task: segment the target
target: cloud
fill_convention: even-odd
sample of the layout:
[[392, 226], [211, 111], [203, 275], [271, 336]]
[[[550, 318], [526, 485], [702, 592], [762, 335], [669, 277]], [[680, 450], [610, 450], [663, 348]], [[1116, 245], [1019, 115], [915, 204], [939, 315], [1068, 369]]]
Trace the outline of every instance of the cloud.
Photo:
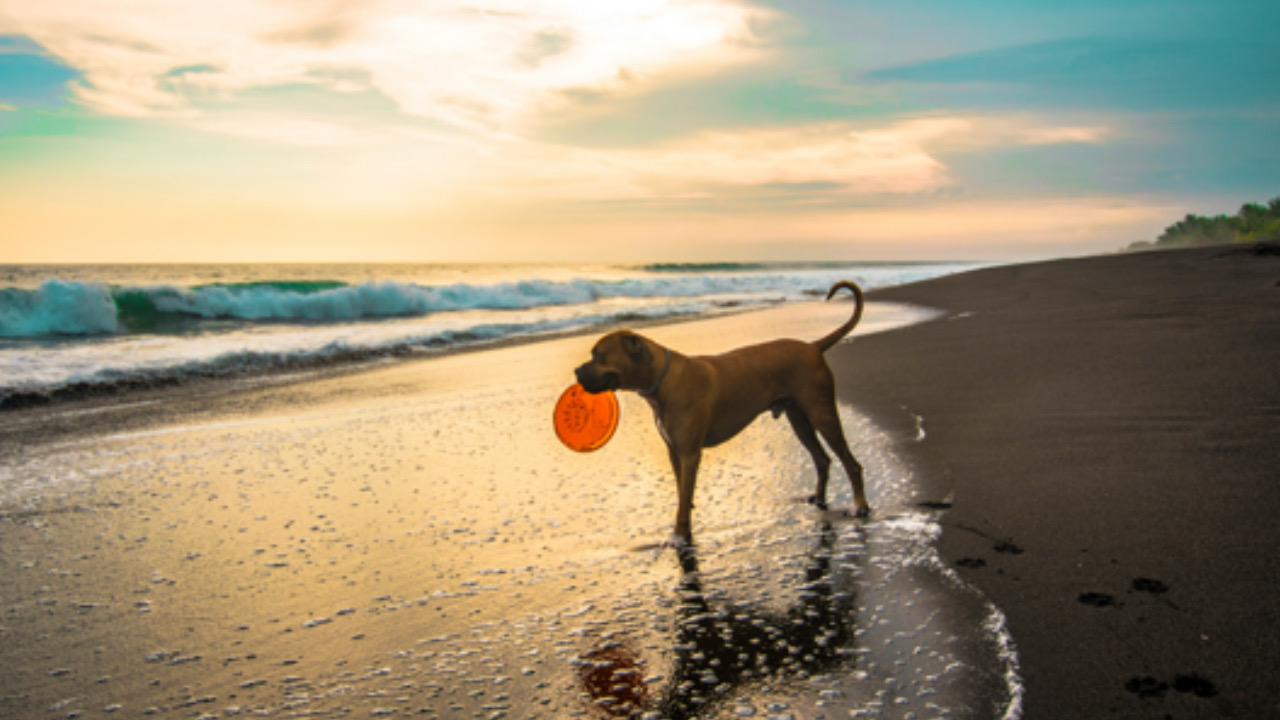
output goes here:
[[367, 141], [369, 137], [362, 131], [339, 122], [265, 114], [236, 114], [232, 115], [204, 116], [192, 120], [194, 127], [207, 131], [277, 144], [314, 147], [359, 145]]
[[105, 5], [91, 0], [65, 0], [55, 3], [10, 3], [13, 26], [83, 75], [72, 87], [78, 100], [104, 113], [139, 116], [195, 114], [199, 102], [229, 101], [245, 90], [298, 83], [325, 84], [325, 70], [336, 68], [363, 73], [374, 88], [393, 99], [403, 113], [437, 119], [461, 127], [509, 133], [535, 113], [564, 101], [566, 91], [620, 92], [639, 84], [749, 61], [762, 52], [754, 28], [768, 13], [730, 0], [646, 0], [624, 3], [585, 3], [569, 0], [378, 0], [370, 2], [303, 2], [299, 0], [225, 0], [215, 3], [175, 3], [164, 0], [122, 0]]
[[965, 122], [947, 118], [905, 121], [883, 129], [855, 130], [836, 125], [769, 130], [707, 133], [660, 148], [610, 153], [613, 160], [626, 166], [642, 183], [657, 188], [684, 188], [821, 183], [836, 185], [855, 193], [919, 193], [937, 189], [948, 182], [944, 166], [927, 151], [928, 142], [956, 131]]
[[321, 49], [334, 47], [356, 38], [364, 23], [364, 18], [359, 3], [341, 0], [328, 2], [321, 1], [305, 3], [294, 1], [296, 15], [291, 15], [285, 27], [264, 33], [260, 38], [268, 42], [306, 46]]
[[569, 51], [577, 41], [576, 32], [571, 28], [547, 28], [536, 33], [518, 50], [513, 59], [518, 65], [529, 68], [536, 68], [546, 60]]
[[477, 192], [513, 197], [572, 198], [583, 200], [686, 200], [772, 196], [794, 204], [847, 203], [850, 199], [932, 194], [958, 185], [948, 165], [947, 157], [1002, 147], [1072, 143], [1100, 143], [1111, 135], [1107, 126], [1051, 125], [1032, 115], [1013, 116], [931, 116], [907, 118], [871, 128], [843, 123], [817, 123], [774, 128], [708, 131], [662, 143], [630, 148], [580, 148], [513, 140], [499, 147], [486, 148], [474, 161], [457, 159], [451, 164]]
[[823, 124], [777, 129], [705, 132], [653, 146], [618, 149], [577, 148], [516, 140], [494, 147], [467, 150], [480, 156], [471, 162], [456, 158], [449, 164], [463, 174], [461, 183], [481, 194], [520, 198], [573, 198], [579, 201], [681, 199], [734, 195], [760, 188], [806, 187], [827, 194], [919, 193], [932, 191], [949, 183], [944, 167], [926, 148], [931, 140], [954, 130], [958, 121], [947, 119], [910, 120], [881, 129], [855, 129], [843, 124]]
[[1021, 140], [1024, 145], [1044, 145], [1074, 143], [1097, 144], [1105, 141], [1112, 133], [1111, 129], [1103, 126], [1062, 126], [1056, 127], [1029, 128], [1021, 133]]

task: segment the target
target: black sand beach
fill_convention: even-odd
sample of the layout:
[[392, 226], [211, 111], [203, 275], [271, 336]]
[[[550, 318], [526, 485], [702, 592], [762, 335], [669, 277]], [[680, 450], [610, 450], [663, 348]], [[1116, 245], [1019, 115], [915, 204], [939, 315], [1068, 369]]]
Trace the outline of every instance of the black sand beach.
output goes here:
[[[549, 409], [592, 339], [573, 337], [221, 393], [203, 388], [5, 413], [0, 418], [0, 716], [8, 718], [153, 717], [370, 717], [915, 718], [1275, 717], [1276, 620], [1280, 362], [1280, 256], [1234, 248], [1108, 257], [996, 268], [880, 292], [871, 299], [939, 307], [943, 318], [880, 334], [866, 334], [886, 306], [874, 302], [858, 334], [832, 350], [852, 449], [867, 467], [872, 520], [841, 517], [851, 500], [842, 475], [832, 477], [832, 512], [820, 513], [800, 500], [814, 482], [807, 455], [783, 424], [764, 418], [704, 459], [695, 514], [696, 553], [682, 560], [653, 546], [668, 534], [675, 498], [663, 448], [643, 403], [624, 395], [619, 434], [597, 454], [576, 455], [555, 444]], [[644, 330], [657, 340], [691, 352], [713, 352], [782, 335], [818, 337], [847, 317], [849, 303], [833, 301]]]
[[1020, 654], [1027, 718], [1204, 717], [1274, 718], [1280, 715], [1280, 642], [1274, 629], [1280, 624], [1280, 556], [1276, 549], [1280, 533], [1280, 251], [1274, 246], [1238, 246], [1104, 257], [996, 268], [875, 293], [873, 298], [923, 304], [947, 310], [947, 318], [842, 345], [830, 352], [844, 399], [860, 406], [901, 440], [937, 499], [953, 498], [939, 546], [944, 559], [1004, 611]]

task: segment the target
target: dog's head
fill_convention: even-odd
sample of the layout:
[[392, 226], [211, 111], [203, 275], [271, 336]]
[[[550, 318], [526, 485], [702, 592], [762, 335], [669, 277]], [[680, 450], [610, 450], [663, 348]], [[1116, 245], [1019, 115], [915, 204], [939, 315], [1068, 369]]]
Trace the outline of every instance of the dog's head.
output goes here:
[[631, 331], [622, 330], [608, 334], [596, 342], [591, 351], [591, 360], [578, 367], [575, 371], [578, 381], [588, 393], [592, 394], [613, 390], [641, 390], [649, 387], [656, 376], [653, 368], [654, 354], [649, 340]]

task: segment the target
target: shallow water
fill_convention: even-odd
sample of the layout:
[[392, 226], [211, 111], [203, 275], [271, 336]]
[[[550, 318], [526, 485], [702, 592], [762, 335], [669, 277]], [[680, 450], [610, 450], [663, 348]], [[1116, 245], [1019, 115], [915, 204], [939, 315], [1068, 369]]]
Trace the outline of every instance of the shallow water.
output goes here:
[[[845, 518], [851, 492], [839, 472], [832, 477], [830, 513], [802, 503], [813, 481], [811, 461], [785, 425], [766, 416], [704, 459], [695, 511], [696, 548], [683, 554], [654, 547], [669, 531], [675, 496], [663, 449], [642, 402], [624, 395], [619, 433], [601, 452], [578, 456], [556, 445], [549, 409], [588, 340], [578, 339], [439, 360], [349, 379], [349, 399], [190, 427], [171, 422], [150, 431], [19, 450], [0, 465], [0, 567], [5, 575], [0, 636], [0, 714], [9, 717], [218, 717], [239, 715], [302, 716], [764, 718], [986, 718], [1018, 715], [1017, 665], [998, 611], [941, 564], [931, 545], [939, 526], [893, 443], [852, 408], [841, 408], [852, 449], [866, 467], [874, 517], [867, 522]], [[706, 326], [656, 330], [691, 344], [715, 341]]]

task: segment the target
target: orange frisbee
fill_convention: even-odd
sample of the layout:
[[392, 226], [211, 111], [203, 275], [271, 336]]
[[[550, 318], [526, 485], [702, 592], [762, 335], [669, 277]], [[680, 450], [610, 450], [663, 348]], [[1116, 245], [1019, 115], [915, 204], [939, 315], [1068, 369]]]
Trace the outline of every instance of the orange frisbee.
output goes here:
[[589, 452], [600, 448], [610, 440], [618, 424], [619, 408], [616, 396], [611, 390], [594, 395], [586, 392], [580, 384], [575, 383], [564, 391], [555, 405], [553, 420], [557, 436], [569, 448], [578, 452]]

